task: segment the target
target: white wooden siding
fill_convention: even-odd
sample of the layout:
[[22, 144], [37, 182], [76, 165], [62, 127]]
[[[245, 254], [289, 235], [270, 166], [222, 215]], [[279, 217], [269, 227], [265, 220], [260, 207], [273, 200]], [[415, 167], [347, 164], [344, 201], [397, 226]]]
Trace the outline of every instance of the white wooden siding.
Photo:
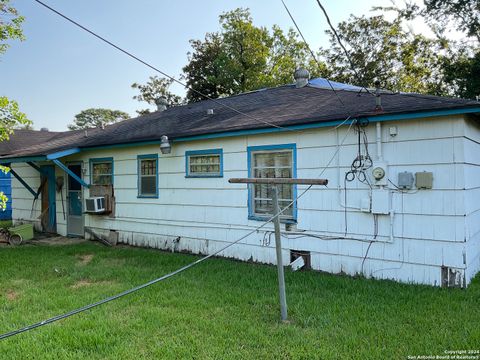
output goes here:
[[465, 123], [464, 159], [465, 163], [464, 171], [465, 177], [465, 191], [464, 195], [465, 201], [466, 227], [466, 279], [468, 283], [480, 269], [480, 124], [469, 118]]
[[[135, 245], [208, 254], [246, 234], [262, 223], [248, 219], [248, 193], [245, 185], [227, 183], [230, 177], [247, 177], [247, 146], [295, 143], [297, 148], [297, 174], [299, 178], [318, 177], [337, 150], [336, 139], [343, 140], [349, 127], [345, 126], [336, 131], [330, 128], [296, 132], [174, 143], [170, 155], [161, 155], [158, 146], [143, 146], [92, 151], [71, 156], [62, 162], [83, 160], [89, 182], [89, 158], [114, 157], [115, 218], [87, 215], [84, 224], [106, 234], [110, 229], [119, 231], [119, 241]], [[389, 163], [388, 176], [395, 184], [399, 172], [432, 171], [434, 177], [433, 190], [415, 190], [403, 195], [394, 192], [392, 197], [394, 241], [390, 242], [390, 216], [379, 215], [378, 237], [371, 247], [364, 265], [364, 275], [369, 276], [436, 285], [441, 284], [441, 267], [446, 266], [465, 273], [467, 283], [480, 268], [480, 184], [479, 129], [459, 116], [383, 123], [382, 135], [384, 159]], [[284, 262], [289, 264], [289, 249], [311, 251], [312, 268], [335, 273], [358, 274], [374, 230], [372, 214], [358, 211], [362, 199], [370, 197], [367, 186], [355, 182], [348, 183], [347, 203], [348, 237], [358, 240], [324, 240], [314, 237], [284, 239]], [[329, 187], [315, 187], [299, 199], [297, 231], [307, 231], [313, 235], [344, 236], [343, 189], [340, 196], [338, 188], [343, 188], [343, 178], [357, 152], [356, 137], [352, 129], [335, 159], [321, 177], [329, 179]], [[185, 178], [185, 151], [223, 148], [224, 178]], [[224, 256], [269, 263], [275, 263], [274, 243], [264, 247], [265, 232], [274, 229], [270, 225], [223, 252]], [[137, 155], [159, 153], [159, 199], [137, 198]], [[18, 218], [30, 212], [31, 195], [14, 179], [14, 217]], [[57, 192], [57, 225], [59, 233], [67, 234], [59, 196]], [[370, 155], [376, 159], [375, 128], [373, 124], [367, 127]], [[38, 183], [38, 174], [27, 166], [18, 166], [29, 176]], [[390, 126], [398, 127], [398, 135], [392, 138], [388, 135]], [[306, 186], [298, 186], [298, 194], [302, 193]], [[57, 168], [57, 176], [63, 173]]]

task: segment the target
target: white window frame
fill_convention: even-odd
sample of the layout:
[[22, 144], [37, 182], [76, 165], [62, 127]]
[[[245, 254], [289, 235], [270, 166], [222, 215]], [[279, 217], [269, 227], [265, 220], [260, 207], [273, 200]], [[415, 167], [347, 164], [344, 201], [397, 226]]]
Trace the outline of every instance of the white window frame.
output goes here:
[[[249, 177], [255, 177], [255, 169], [265, 168], [272, 168], [277, 169], [282, 168], [277, 166], [269, 167], [254, 167], [254, 156], [258, 154], [275, 153], [291, 153], [291, 165], [287, 167], [283, 165], [283, 168], [290, 168], [292, 178], [296, 178], [296, 144], [286, 144], [284, 145], [276, 145], [256, 146], [248, 147], [247, 151], [248, 155], [248, 169]], [[272, 200], [269, 198], [255, 198], [255, 184], [249, 184], [249, 199], [248, 203], [249, 219], [256, 220], [263, 220], [267, 219], [274, 214], [268, 213], [260, 213], [256, 212], [255, 204], [255, 200]], [[292, 215], [281, 215], [280, 217], [283, 222], [296, 222], [297, 218], [297, 210], [296, 201], [294, 201], [292, 208]], [[293, 198], [289, 199], [278, 199], [281, 201], [286, 201], [290, 202], [296, 199], [296, 185], [291, 185], [292, 189], [291, 193]], [[280, 203], [280, 207], [285, 206], [285, 203]]]

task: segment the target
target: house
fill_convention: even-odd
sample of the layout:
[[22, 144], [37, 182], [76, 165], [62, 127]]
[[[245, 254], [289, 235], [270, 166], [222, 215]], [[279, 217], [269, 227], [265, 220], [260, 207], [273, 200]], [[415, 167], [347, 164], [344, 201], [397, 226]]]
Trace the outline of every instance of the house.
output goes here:
[[[0, 142], [0, 156], [6, 155], [22, 148], [26, 142], [31, 145], [44, 143], [59, 133], [47, 131], [49, 129], [44, 128], [39, 131], [23, 129], [17, 129], [14, 134], [10, 135], [9, 141], [4, 141]], [[11, 173], [0, 171], [0, 193], [3, 193], [8, 199], [5, 210], [0, 212], [0, 220], [12, 220], [12, 202], [11, 179]]]
[[[86, 231], [116, 239], [121, 243], [208, 255], [258, 227], [271, 215], [270, 190], [264, 185], [229, 184], [229, 178], [270, 177], [327, 178], [328, 187], [314, 187], [304, 193], [306, 186], [283, 186], [280, 191], [281, 207], [293, 203], [282, 215], [284, 266], [301, 254], [312, 269], [334, 273], [363, 274], [369, 277], [442, 286], [467, 286], [480, 268], [480, 103], [468, 100], [383, 91], [376, 92], [334, 83], [335, 92], [323, 79], [297, 80], [297, 84], [264, 89], [213, 101], [209, 100], [170, 108], [108, 126], [104, 128], [65, 132], [39, 144], [25, 143], [0, 158], [2, 163], [10, 164], [16, 175], [12, 183], [14, 221], [31, 221], [40, 229], [42, 219], [48, 219], [47, 230], [63, 235], [84, 237]], [[269, 224], [244, 240], [222, 252], [222, 256], [275, 264], [273, 225]], [[45, 184], [39, 201], [32, 201], [43, 180]]]

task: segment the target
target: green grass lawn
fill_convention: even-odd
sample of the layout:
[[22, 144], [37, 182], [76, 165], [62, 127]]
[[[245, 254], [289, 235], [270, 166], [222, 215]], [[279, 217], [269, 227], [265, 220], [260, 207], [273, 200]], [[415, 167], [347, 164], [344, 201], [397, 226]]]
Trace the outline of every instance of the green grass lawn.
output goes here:
[[[445, 350], [480, 349], [480, 277], [476, 278], [467, 290], [444, 289], [330, 275], [316, 272], [286, 272], [287, 298], [291, 323], [283, 325], [279, 320], [276, 267], [244, 263], [223, 259], [211, 259], [188, 271], [136, 293], [50, 325], [0, 341], [0, 359], [153, 359], [157, 358], [266, 359], [406, 359], [408, 355], [443, 355]], [[0, 333], [7, 332], [96, 301], [158, 277], [192, 261], [198, 257], [136, 248], [106, 248], [93, 242], [66, 246], [28, 246], [0, 248]]]

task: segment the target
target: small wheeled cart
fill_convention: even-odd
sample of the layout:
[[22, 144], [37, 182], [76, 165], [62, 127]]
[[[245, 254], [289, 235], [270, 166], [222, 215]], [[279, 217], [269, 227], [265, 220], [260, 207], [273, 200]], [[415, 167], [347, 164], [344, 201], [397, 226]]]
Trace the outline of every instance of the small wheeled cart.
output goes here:
[[11, 221], [4, 221], [2, 224], [0, 221], [0, 242], [8, 243], [12, 245], [19, 245], [23, 242], [28, 241], [34, 238], [34, 233], [33, 224], [26, 223], [24, 224], [16, 224], [14, 227]]
[[21, 235], [17, 233], [13, 233], [8, 230], [9, 229], [4, 228], [0, 228], [0, 242], [7, 243], [11, 245], [19, 245], [22, 243], [23, 239]]

